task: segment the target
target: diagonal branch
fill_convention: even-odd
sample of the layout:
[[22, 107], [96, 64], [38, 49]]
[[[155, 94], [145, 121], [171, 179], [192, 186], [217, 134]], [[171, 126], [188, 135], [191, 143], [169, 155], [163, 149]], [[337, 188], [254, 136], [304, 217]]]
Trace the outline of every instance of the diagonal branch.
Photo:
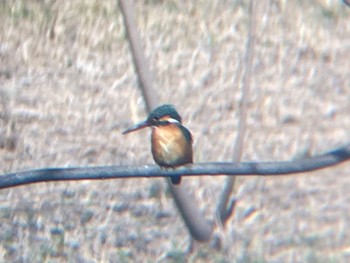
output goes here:
[[148, 113], [157, 106], [159, 100], [157, 96], [157, 92], [153, 88], [153, 75], [150, 70], [150, 67], [148, 61], [145, 56], [141, 44], [142, 42], [139, 36], [136, 23], [136, 19], [135, 14], [133, 8], [133, 1], [125, 0], [120, 0], [119, 4], [122, 14], [128, 41], [129, 45], [130, 45], [131, 53], [137, 75], [139, 81], [140, 89], [144, 98], [146, 105]]
[[[156, 107], [159, 103], [156, 91], [153, 87], [153, 77], [147, 60], [144, 54], [141, 46], [141, 42], [137, 28], [135, 15], [134, 13], [132, 1], [128, 0], [119, 0], [119, 5], [121, 9], [123, 16], [125, 27], [127, 33], [133, 59], [142, 93], [146, 103], [148, 112]], [[191, 198], [187, 190], [182, 186], [175, 186], [168, 181], [168, 186], [173, 195], [175, 203], [177, 206], [190, 233], [193, 238], [199, 241], [206, 241], [210, 240], [212, 231], [212, 224], [206, 222], [202, 214], [199, 210], [195, 200]]]

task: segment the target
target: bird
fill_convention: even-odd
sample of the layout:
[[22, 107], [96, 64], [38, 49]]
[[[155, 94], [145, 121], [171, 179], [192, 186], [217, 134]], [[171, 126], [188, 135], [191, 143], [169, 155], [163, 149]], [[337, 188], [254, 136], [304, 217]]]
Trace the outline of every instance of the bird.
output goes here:
[[[168, 169], [186, 165], [193, 163], [193, 152], [192, 145], [193, 141], [191, 132], [187, 128], [182, 125], [182, 119], [181, 117], [173, 105], [169, 104], [164, 104], [154, 109], [148, 116], [146, 120], [124, 131], [123, 134], [125, 134], [148, 127], [152, 127], [151, 144], [152, 155], [155, 162], [158, 165], [162, 168]], [[176, 185], [180, 184], [181, 180], [181, 176], [171, 176], [171, 182]]]

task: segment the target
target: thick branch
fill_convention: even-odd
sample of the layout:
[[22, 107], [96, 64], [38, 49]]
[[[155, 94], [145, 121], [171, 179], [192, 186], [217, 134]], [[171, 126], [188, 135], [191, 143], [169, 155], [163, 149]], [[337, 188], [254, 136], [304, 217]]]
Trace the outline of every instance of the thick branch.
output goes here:
[[137, 74], [141, 91], [145, 101], [147, 108], [148, 113], [153, 109], [159, 104], [157, 94], [153, 88], [153, 75], [150, 70], [150, 67], [148, 61], [145, 56], [143, 51], [142, 44], [137, 27], [135, 14], [133, 8], [133, 2], [129, 0], [120, 0], [119, 3], [122, 13], [129, 44], [132, 52], [131, 53]]
[[54, 181], [79, 180], [99, 180], [104, 179], [127, 178], [152, 177], [187, 176], [221, 175], [242, 176], [258, 175], [263, 176], [275, 176], [308, 172], [335, 165], [350, 159], [350, 144], [343, 147], [318, 156], [302, 160], [275, 162], [264, 162], [220, 163], [199, 163], [184, 167], [180, 167], [176, 169], [161, 169], [155, 165], [133, 166], [86, 167], [84, 168], [49, 168], [6, 174], [0, 176], [0, 189], [32, 183]]

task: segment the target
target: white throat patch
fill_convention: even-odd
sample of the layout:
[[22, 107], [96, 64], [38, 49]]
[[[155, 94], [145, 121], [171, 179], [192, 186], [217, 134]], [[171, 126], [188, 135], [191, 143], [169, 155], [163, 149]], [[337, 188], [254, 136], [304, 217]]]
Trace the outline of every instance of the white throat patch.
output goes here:
[[173, 123], [179, 123], [179, 121], [175, 119], [171, 118], [167, 119], [168, 122]]

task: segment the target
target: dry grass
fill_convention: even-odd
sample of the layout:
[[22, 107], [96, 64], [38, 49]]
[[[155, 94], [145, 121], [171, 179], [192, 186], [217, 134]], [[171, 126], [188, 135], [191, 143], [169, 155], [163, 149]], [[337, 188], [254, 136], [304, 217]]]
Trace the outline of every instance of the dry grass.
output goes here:
[[[213, 251], [207, 246], [198, 247], [191, 255], [183, 254], [189, 243], [186, 231], [162, 180], [120, 180], [101, 182], [75, 182], [38, 184], [0, 191], [0, 261], [19, 262], [107, 262], [152, 261], [271, 262], [347, 262], [350, 256], [350, 196], [349, 163], [335, 168], [297, 177], [240, 179], [237, 210], [227, 229], [218, 231], [224, 240], [224, 252]], [[0, 67], [0, 162], [3, 172], [50, 166], [73, 166], [152, 163], [147, 131], [125, 137], [120, 132], [132, 123], [145, 117], [119, 13], [113, 1], [1, 1]], [[350, 140], [350, 74], [350, 11], [334, 2], [320, 1], [267, 1], [261, 1], [258, 11], [256, 53], [249, 107], [247, 140], [243, 160], [286, 160], [320, 152], [340, 145]], [[196, 161], [230, 161], [237, 123], [237, 110], [240, 97], [241, 71], [247, 24], [247, 4], [242, 1], [200, 1], [196, 3], [174, 0], [170, 1], [145, 1], [137, 3], [138, 21], [147, 54], [155, 71], [160, 95], [163, 101], [175, 104], [195, 137]], [[224, 182], [223, 178], [184, 179], [183, 183], [191, 189], [209, 218], [215, 209], [214, 205]]]

